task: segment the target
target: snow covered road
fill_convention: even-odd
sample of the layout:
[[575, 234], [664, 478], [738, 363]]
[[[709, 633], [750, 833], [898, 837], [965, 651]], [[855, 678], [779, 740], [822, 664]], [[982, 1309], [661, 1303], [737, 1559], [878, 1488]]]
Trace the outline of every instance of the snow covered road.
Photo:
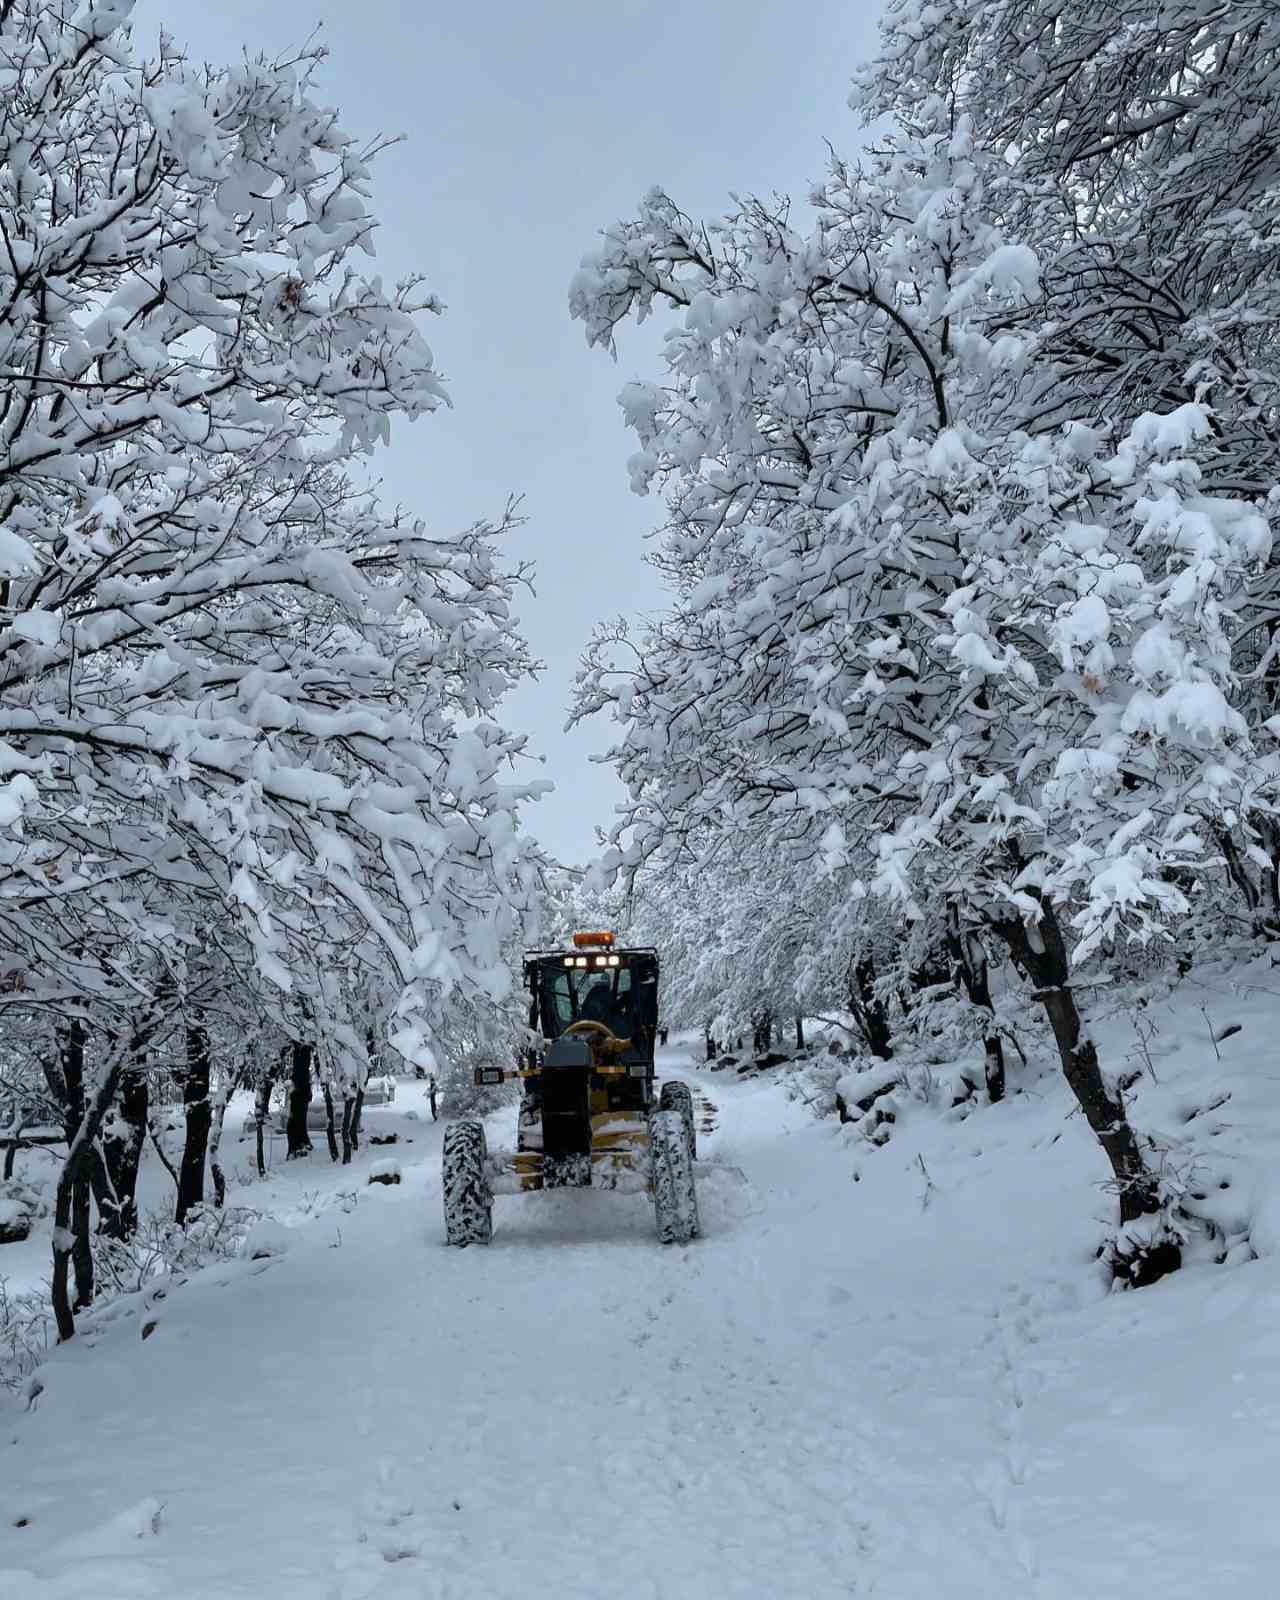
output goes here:
[[[714, 1104], [716, 1127], [700, 1143], [704, 1238], [687, 1248], [659, 1247], [645, 1196], [574, 1191], [498, 1199], [492, 1246], [447, 1250], [439, 1211], [438, 1128], [422, 1124], [400, 1187], [361, 1189], [353, 1210], [330, 1204], [293, 1232], [283, 1257], [207, 1270], [155, 1307], [145, 1343], [136, 1317], [50, 1362], [35, 1410], [0, 1413], [0, 1600], [508, 1600], [710, 1600], [871, 1596], [886, 1600], [1103, 1600], [1124, 1595], [1260, 1600], [1274, 1589], [1248, 1586], [1280, 1552], [1263, 1507], [1267, 1479], [1223, 1509], [1212, 1557], [1178, 1506], [1197, 1487], [1166, 1471], [1159, 1505], [1136, 1504], [1111, 1483], [1132, 1470], [1114, 1438], [1072, 1435], [1072, 1365], [1109, 1311], [1088, 1269], [1087, 1146], [1067, 1140], [1036, 1161], [1001, 1159], [999, 1186], [988, 1179], [981, 1139], [1027, 1144], [1043, 1109], [1019, 1103], [984, 1114], [936, 1148], [903, 1140], [869, 1156], [767, 1081], [694, 1074], [673, 1050], [666, 1060]], [[1046, 1174], [1079, 1213], [1078, 1239], [1042, 1198]], [[1172, 1315], [1178, 1302], [1154, 1291], [1122, 1303]], [[1165, 1456], [1175, 1461], [1184, 1420], [1163, 1415]]]

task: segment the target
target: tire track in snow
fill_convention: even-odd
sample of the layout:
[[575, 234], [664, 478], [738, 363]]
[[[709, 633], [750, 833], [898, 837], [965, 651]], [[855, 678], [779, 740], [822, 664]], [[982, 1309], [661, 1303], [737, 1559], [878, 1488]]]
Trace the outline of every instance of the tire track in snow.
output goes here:
[[[794, 1540], [830, 1553], [820, 1592], [914, 1600], [936, 1592], [923, 1572], [949, 1574], [948, 1596], [1026, 1595], [1026, 1566], [1014, 1558], [1004, 1534], [985, 1521], [972, 1493], [972, 1469], [930, 1449], [930, 1414], [953, 1403], [948, 1384], [940, 1390], [937, 1351], [948, 1346], [949, 1336], [936, 1335], [920, 1350], [913, 1347], [921, 1307], [894, 1311], [892, 1299], [868, 1301], [848, 1286], [824, 1204], [812, 1212], [812, 1225], [790, 1187], [773, 1191], [786, 1217], [770, 1206], [724, 1242], [735, 1254], [731, 1277], [714, 1283], [722, 1322], [715, 1344], [723, 1352], [719, 1377], [701, 1397], [694, 1386], [684, 1403], [707, 1408], [737, 1457], [740, 1478], [753, 1486], [739, 1508], [747, 1526], [778, 1506]], [[754, 1153], [742, 1137], [735, 1086], [727, 1088], [729, 1159], [755, 1168]], [[974, 1441], [981, 1444], [989, 1391], [980, 1378], [971, 1401]], [[745, 1593], [802, 1596], [806, 1591], [798, 1581], [775, 1590], [760, 1582]], [[785, 1148], [785, 1127], [775, 1129], [768, 1150], [771, 1163]], [[778, 1273], [784, 1257], [812, 1290], [798, 1299], [795, 1272]], [[985, 1327], [981, 1313], [972, 1322], [973, 1345], [979, 1346]], [[924, 1324], [946, 1325], [946, 1318], [925, 1310]], [[857, 1227], [851, 1211], [840, 1230]], [[896, 1397], [888, 1409], [879, 1404], [884, 1394]], [[711, 1309], [705, 1300], [698, 1309], [709, 1320]], [[743, 1084], [742, 1098], [758, 1091]]]

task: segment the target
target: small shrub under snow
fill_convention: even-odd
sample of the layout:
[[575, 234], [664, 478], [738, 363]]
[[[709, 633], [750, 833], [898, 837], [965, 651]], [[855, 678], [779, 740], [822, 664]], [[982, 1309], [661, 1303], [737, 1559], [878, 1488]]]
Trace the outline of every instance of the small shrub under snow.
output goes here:
[[39, 1188], [26, 1181], [11, 1179], [0, 1183], [0, 1244], [21, 1241], [27, 1237], [35, 1220], [47, 1213], [48, 1207]]

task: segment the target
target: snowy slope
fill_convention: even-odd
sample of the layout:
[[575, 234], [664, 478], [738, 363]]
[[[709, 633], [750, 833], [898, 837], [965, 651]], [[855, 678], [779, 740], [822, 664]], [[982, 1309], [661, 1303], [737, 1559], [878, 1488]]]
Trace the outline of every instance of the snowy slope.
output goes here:
[[[274, 1118], [268, 1123], [264, 1151], [269, 1176], [261, 1181], [256, 1174], [253, 1130], [244, 1126], [253, 1114], [253, 1093], [239, 1090], [228, 1103], [220, 1154], [228, 1185], [227, 1205], [267, 1212], [289, 1225], [302, 1220], [319, 1205], [332, 1204], [341, 1191], [365, 1185], [368, 1165], [387, 1152], [366, 1144], [357, 1172], [331, 1167], [323, 1129], [309, 1128], [316, 1159], [291, 1163], [286, 1161], [287, 1139], [274, 1125]], [[392, 1153], [412, 1155], [416, 1150], [438, 1149], [441, 1129], [432, 1125], [424, 1086], [410, 1081], [400, 1085], [396, 1102], [366, 1106], [363, 1111], [365, 1138], [396, 1132], [402, 1144]], [[48, 1287], [52, 1220], [48, 1214], [38, 1219], [28, 1240], [0, 1248], [0, 1272], [12, 1293]], [[172, 1219], [175, 1196], [174, 1182], [157, 1158], [150, 1140], [144, 1146], [138, 1184], [139, 1214]], [[47, 1212], [51, 1212], [58, 1171], [66, 1149], [59, 1146], [24, 1150], [17, 1156], [15, 1176], [40, 1188]], [[181, 1105], [157, 1108], [159, 1119], [171, 1129], [165, 1136], [172, 1165], [181, 1161], [183, 1130]], [[206, 1180], [206, 1196], [212, 1195], [212, 1183]], [[414, 1150], [405, 1149], [406, 1141], [414, 1141]]]
[[[817, 1122], [773, 1080], [690, 1074], [674, 1050], [667, 1055], [715, 1106], [716, 1129], [701, 1138], [704, 1239], [684, 1250], [658, 1247], [644, 1196], [571, 1192], [499, 1199], [493, 1246], [447, 1251], [439, 1213], [438, 1130], [420, 1127], [399, 1187], [365, 1189], [351, 1211], [317, 1198], [281, 1255], [210, 1269], [149, 1310], [117, 1320], [95, 1345], [58, 1352], [33, 1411], [0, 1411], [0, 1596], [5, 1600], [263, 1600], [452, 1600], [879, 1596], [884, 1600], [1096, 1600], [1158, 1594], [1165, 1600], [1262, 1600], [1277, 1593], [1280, 1541], [1270, 1504], [1280, 1453], [1280, 1263], [1195, 1267], [1142, 1294], [1105, 1296], [1092, 1253], [1104, 1197], [1097, 1149], [1051, 1088], [977, 1114], [957, 1129], [926, 1116], [905, 1120], [886, 1149], [872, 1152], [831, 1121]], [[351, 1183], [317, 1162], [315, 1183]]]

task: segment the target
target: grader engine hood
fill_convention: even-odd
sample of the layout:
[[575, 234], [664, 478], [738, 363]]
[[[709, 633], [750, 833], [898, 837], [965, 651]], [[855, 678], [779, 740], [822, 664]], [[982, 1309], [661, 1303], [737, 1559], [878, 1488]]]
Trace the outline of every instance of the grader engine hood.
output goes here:
[[553, 1040], [546, 1051], [543, 1064], [544, 1069], [564, 1069], [581, 1068], [590, 1071], [593, 1061], [591, 1046], [587, 1040], [574, 1036], [568, 1036]]

